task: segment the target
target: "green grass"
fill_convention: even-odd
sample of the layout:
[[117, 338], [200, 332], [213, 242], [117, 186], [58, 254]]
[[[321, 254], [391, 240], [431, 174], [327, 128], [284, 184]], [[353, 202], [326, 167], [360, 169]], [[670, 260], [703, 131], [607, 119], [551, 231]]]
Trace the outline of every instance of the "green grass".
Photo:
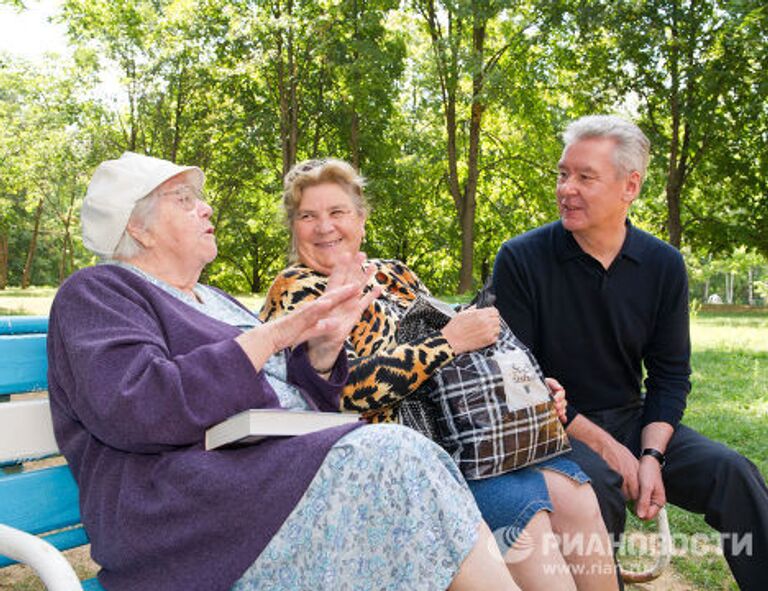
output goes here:
[[[692, 321], [692, 391], [689, 397], [684, 423], [711, 438], [722, 442], [750, 458], [758, 466], [765, 478], [768, 473], [768, 451], [765, 446], [768, 429], [768, 310], [747, 313], [725, 312], [700, 312]], [[696, 589], [706, 591], [738, 589], [723, 558], [712, 548], [703, 555], [695, 556], [681, 554], [672, 558], [673, 567]], [[668, 513], [673, 536], [695, 536], [715, 541], [715, 531], [704, 522], [703, 516], [692, 514], [670, 506]], [[631, 519], [628, 531], [633, 531], [639, 527], [638, 519]]]
[[44, 287], [32, 287], [24, 290], [14, 287], [0, 290], [0, 315], [47, 315], [50, 309], [51, 302], [56, 292], [56, 288]]
[[[15, 287], [0, 290], [0, 316], [5, 315], [47, 315], [50, 310], [50, 306], [56, 293], [56, 288], [42, 287], [34, 287], [23, 290]], [[259, 310], [264, 300], [264, 296], [256, 294], [245, 294], [235, 296], [251, 310]]]

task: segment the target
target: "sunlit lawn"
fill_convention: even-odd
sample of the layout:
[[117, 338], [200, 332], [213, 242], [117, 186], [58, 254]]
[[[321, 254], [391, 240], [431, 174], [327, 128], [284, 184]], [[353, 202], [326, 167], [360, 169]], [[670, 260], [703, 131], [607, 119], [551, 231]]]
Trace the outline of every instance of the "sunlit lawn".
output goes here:
[[[726, 313], [702, 312], [692, 319], [691, 331], [693, 351], [692, 366], [693, 370], [692, 379], [693, 389], [690, 395], [684, 422], [709, 437], [721, 441], [749, 457], [758, 467], [764, 475], [768, 475], [768, 368], [768, 311], [747, 313]], [[694, 543], [694, 552], [673, 557], [672, 563], [675, 569], [689, 581], [693, 589], [707, 590], [738, 589], [723, 558], [716, 554], [716, 548]], [[714, 532], [701, 517], [670, 506], [669, 518], [674, 540], [691, 540], [694, 535], [703, 542], [716, 540]]]
[[[39, 287], [34, 287], [24, 290], [17, 288], [8, 288], [0, 291], [0, 315], [47, 315], [57, 288]], [[236, 296], [241, 302], [253, 310], [259, 310], [265, 298], [257, 294], [245, 294]]]

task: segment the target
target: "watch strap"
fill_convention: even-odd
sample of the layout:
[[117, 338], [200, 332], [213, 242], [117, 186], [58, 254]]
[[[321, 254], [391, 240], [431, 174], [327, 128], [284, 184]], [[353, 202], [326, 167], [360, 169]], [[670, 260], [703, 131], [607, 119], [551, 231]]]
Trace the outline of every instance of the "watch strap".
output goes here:
[[651, 456], [655, 458], [659, 463], [662, 468], [664, 467], [666, 462], [666, 458], [664, 454], [658, 450], [653, 448], [646, 448], [642, 450], [641, 456]]

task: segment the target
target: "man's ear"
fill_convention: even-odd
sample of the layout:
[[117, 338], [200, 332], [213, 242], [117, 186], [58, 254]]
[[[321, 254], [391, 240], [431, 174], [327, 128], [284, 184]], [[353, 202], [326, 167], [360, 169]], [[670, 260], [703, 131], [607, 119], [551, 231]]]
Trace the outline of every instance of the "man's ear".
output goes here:
[[629, 206], [638, 196], [642, 186], [642, 179], [640, 174], [637, 170], [630, 172], [626, 179], [624, 193], [622, 198]]

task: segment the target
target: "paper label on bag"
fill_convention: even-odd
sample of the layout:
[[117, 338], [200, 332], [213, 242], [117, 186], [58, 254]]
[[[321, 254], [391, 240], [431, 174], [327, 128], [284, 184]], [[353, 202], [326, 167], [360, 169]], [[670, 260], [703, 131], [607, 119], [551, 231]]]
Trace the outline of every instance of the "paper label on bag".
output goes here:
[[512, 411], [542, 403], [550, 400], [547, 387], [539, 377], [529, 358], [524, 351], [520, 349], [494, 353], [494, 359], [497, 363], [502, 373], [507, 407]]

